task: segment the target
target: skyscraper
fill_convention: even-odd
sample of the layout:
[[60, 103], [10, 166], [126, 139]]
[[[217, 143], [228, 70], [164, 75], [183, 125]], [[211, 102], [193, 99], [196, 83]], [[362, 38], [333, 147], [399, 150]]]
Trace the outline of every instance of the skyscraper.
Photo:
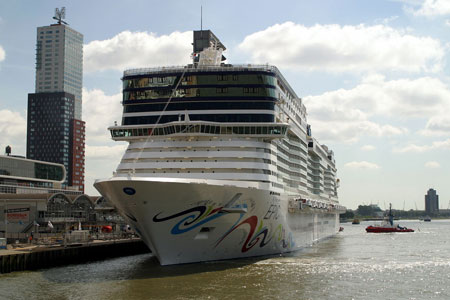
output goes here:
[[84, 191], [85, 122], [82, 121], [82, 74], [83, 52], [83, 35], [71, 28], [63, 20], [65, 11], [64, 7], [60, 12], [57, 8], [55, 18], [58, 22], [54, 24], [37, 28], [36, 57], [36, 81], [35, 93], [28, 94], [27, 141], [27, 158], [64, 164], [68, 174], [65, 185], [74, 187], [79, 190]]
[[430, 188], [425, 196], [425, 210], [427, 214], [431, 214], [438, 213], [439, 211], [439, 197], [437, 194], [436, 190]]

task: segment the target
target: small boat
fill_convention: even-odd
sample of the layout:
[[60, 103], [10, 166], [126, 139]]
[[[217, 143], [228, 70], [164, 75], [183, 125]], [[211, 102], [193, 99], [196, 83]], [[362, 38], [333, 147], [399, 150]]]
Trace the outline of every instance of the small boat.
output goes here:
[[380, 225], [371, 225], [366, 228], [366, 232], [371, 233], [381, 233], [400, 232], [414, 232], [414, 230], [398, 225], [394, 225], [393, 218], [394, 220], [393, 214], [392, 216], [391, 203], [390, 205], [389, 212], [387, 216], [385, 216], [385, 217]]
[[352, 222], [352, 224], [360, 224], [360, 220], [355, 218]]

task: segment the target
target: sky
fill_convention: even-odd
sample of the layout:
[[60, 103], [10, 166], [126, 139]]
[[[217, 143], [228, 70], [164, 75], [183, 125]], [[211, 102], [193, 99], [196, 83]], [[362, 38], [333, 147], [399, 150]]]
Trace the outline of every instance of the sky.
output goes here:
[[364, 204], [377, 204], [384, 210], [391, 202], [395, 209], [424, 209], [424, 196], [429, 188], [436, 188], [443, 210], [450, 206], [450, 0], [367, 0], [269, 1], [203, 0], [177, 1], [129, 0], [125, 1], [101, 0], [53, 1], [0, 0], [0, 150], [11, 144], [15, 155], [26, 155], [26, 137], [27, 93], [34, 93], [36, 27], [53, 24], [54, 8], [66, 7], [66, 20], [71, 27], [84, 35], [83, 118], [86, 123], [86, 194], [99, 195], [93, 186], [95, 179], [111, 177], [126, 147], [126, 143], [111, 141], [107, 127], [121, 120], [121, 78], [125, 69], [188, 64], [192, 50], [192, 30], [200, 30], [200, 6], [203, 11], [203, 29], [211, 29], [227, 48], [225, 54], [228, 63], [248, 63], [276, 65], [305, 104], [314, 137], [334, 151], [340, 180], [339, 199], [342, 204], [353, 209]]

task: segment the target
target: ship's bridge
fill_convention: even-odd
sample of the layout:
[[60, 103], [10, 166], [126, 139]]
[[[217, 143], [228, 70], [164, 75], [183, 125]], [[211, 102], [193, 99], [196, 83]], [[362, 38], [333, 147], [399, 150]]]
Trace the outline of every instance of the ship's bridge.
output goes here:
[[254, 137], [272, 139], [282, 138], [286, 135], [289, 125], [286, 123], [220, 123], [197, 121], [191, 121], [187, 122], [174, 122], [155, 125], [116, 126], [109, 128], [113, 139], [119, 141], [162, 137], [191, 136], [217, 136]]

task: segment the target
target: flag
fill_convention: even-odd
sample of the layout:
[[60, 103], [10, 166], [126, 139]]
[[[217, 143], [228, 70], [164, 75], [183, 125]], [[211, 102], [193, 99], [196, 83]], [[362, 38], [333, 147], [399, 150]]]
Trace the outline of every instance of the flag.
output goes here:
[[52, 223], [50, 222], [52, 221], [48, 221], [48, 223], [47, 227], [51, 229], [55, 228], [54, 227]]

